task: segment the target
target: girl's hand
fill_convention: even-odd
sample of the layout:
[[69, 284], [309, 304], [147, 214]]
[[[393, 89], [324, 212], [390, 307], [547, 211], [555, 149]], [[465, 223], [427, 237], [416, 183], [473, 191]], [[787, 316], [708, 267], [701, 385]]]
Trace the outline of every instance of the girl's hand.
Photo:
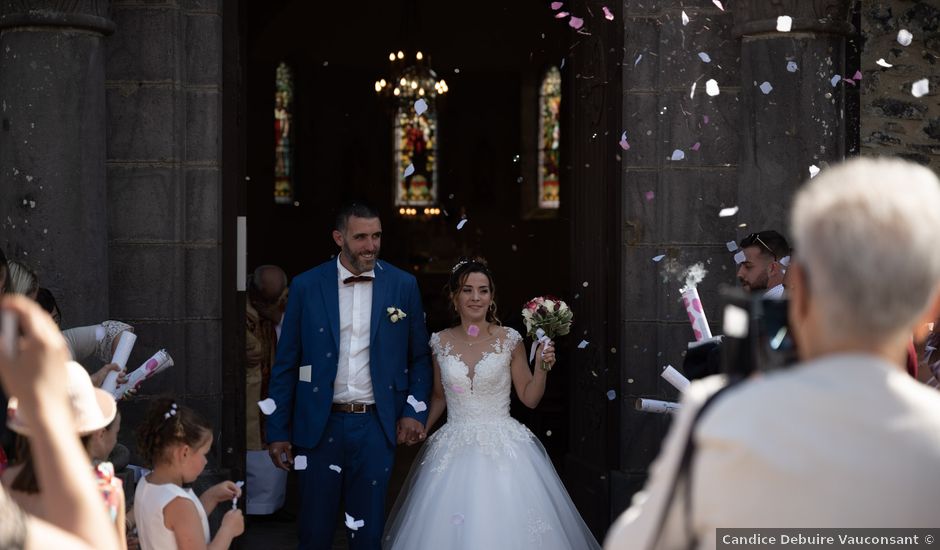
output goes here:
[[238, 509], [227, 511], [222, 520], [220, 531], [224, 531], [233, 538], [241, 535], [244, 531], [244, 517], [242, 511]]
[[218, 503], [231, 500], [241, 496], [241, 490], [233, 481], [224, 481], [209, 488], [206, 492], [208, 495], [208, 500]]

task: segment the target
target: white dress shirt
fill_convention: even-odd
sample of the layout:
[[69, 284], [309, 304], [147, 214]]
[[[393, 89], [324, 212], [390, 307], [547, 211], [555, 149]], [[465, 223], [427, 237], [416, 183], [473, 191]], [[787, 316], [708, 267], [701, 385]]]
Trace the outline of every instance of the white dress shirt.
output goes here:
[[[692, 468], [692, 524], [701, 550], [716, 548], [716, 528], [923, 527], [935, 526], [940, 483], [935, 472], [940, 461], [940, 395], [910, 377], [902, 369], [873, 356], [847, 354], [824, 357], [742, 383], [725, 394], [702, 416], [695, 434], [697, 449]], [[645, 489], [633, 498], [633, 506], [616, 521], [607, 535], [606, 550], [649, 548], [673, 481], [694, 415], [708, 397], [724, 384], [722, 376], [697, 380], [683, 393], [681, 409], [651, 470]], [[679, 487], [658, 548], [687, 548], [684, 526], [685, 490]]]
[[784, 286], [781, 283], [771, 288], [766, 291], [762, 297], [770, 299], [775, 299], [779, 300], [784, 298], [785, 290]]
[[[338, 281], [340, 325], [338, 368], [334, 384], [333, 403], [375, 403], [374, 399], [370, 368], [370, 352], [372, 295], [373, 283], [363, 282], [344, 284], [344, 279], [355, 275], [344, 267], [337, 256], [337, 271]], [[375, 270], [361, 273], [361, 276], [375, 277]]]

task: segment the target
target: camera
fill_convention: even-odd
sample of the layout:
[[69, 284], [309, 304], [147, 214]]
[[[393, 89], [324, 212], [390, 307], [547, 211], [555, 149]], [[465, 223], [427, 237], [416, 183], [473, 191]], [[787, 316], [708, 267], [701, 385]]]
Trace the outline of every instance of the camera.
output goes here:
[[745, 378], [756, 372], [765, 372], [787, 367], [795, 363], [798, 359], [796, 345], [789, 326], [788, 313], [789, 301], [785, 299], [766, 298], [759, 294], [748, 294], [739, 288], [728, 287], [720, 291], [726, 302], [723, 321], [724, 336], [721, 345], [721, 360], [722, 370], [731, 378]]

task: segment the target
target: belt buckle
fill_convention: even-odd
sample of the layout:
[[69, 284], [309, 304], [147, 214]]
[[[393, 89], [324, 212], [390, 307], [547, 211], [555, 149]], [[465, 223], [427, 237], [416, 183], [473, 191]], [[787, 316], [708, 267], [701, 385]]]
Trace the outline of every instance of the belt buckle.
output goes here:
[[368, 412], [368, 405], [363, 403], [351, 403], [351, 413], [362, 414]]

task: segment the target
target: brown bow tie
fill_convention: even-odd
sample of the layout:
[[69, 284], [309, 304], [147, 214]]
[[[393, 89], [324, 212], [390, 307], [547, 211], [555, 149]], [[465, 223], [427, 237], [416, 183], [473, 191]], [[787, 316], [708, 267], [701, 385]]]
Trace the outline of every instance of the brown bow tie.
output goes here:
[[360, 282], [372, 282], [375, 277], [365, 276], [352, 276], [343, 280], [343, 284], [352, 284]]

